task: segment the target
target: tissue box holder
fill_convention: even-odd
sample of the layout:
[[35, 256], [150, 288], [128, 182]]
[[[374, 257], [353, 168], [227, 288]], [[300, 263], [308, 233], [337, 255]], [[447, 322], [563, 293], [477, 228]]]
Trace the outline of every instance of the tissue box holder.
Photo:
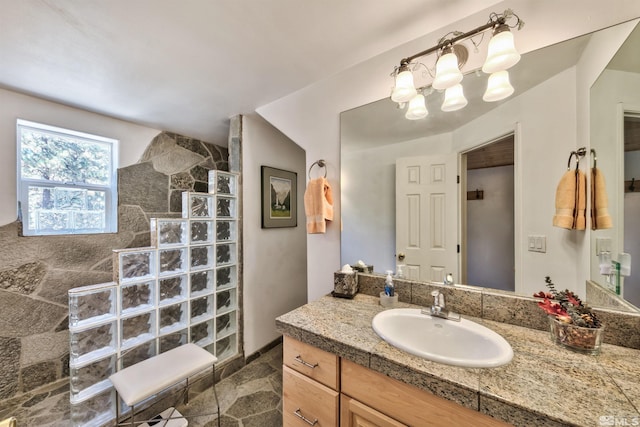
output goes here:
[[374, 265], [367, 265], [363, 267], [364, 266], [356, 265], [352, 265], [351, 267], [356, 271], [362, 273], [373, 274], [374, 269], [373, 266]]
[[331, 294], [335, 297], [352, 299], [358, 291], [358, 287], [357, 276], [356, 272], [350, 273], [334, 272], [334, 289]]

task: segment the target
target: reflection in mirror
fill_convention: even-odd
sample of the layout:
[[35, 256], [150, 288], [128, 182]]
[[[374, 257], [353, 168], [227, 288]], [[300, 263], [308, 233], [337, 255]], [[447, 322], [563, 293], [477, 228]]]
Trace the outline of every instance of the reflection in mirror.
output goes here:
[[[388, 98], [344, 112], [341, 116], [341, 205], [342, 214], [341, 264], [356, 264], [359, 259], [374, 267], [374, 271], [396, 270], [400, 254], [396, 247], [396, 158], [457, 154], [460, 163], [464, 163], [462, 154], [509, 134], [515, 135], [515, 149], [526, 152], [526, 164], [519, 164], [517, 155], [514, 165], [516, 179], [515, 198], [531, 198], [531, 187], [544, 185], [544, 194], [538, 195], [550, 204], [542, 210], [540, 202], [523, 201], [520, 214], [516, 208], [516, 225], [511, 257], [516, 254], [513, 269], [516, 273], [515, 293], [529, 296], [540, 289], [546, 271], [542, 260], [549, 264], [579, 265], [575, 255], [568, 259], [536, 258], [527, 249], [528, 237], [536, 232], [535, 223], [550, 224], [553, 206], [553, 192], [563, 168], [538, 170], [536, 165], [566, 164], [568, 153], [584, 143], [576, 141], [575, 111], [568, 110], [565, 104], [576, 108], [575, 83], [582, 54], [590, 47], [591, 34], [524, 54], [518, 65], [509, 71], [515, 92], [511, 98], [495, 103], [484, 103], [481, 98], [486, 85], [486, 76], [478, 71], [465, 74], [465, 94], [469, 100], [468, 107], [455, 112], [443, 113], [439, 110], [443, 94], [435, 90], [426, 100], [430, 115], [421, 120], [407, 121], [402, 111]], [[456, 224], [452, 242], [461, 243], [466, 232], [463, 220], [464, 202], [459, 195], [454, 211], [446, 211], [446, 220]], [[472, 279], [463, 281], [463, 274], [470, 263], [463, 259], [464, 249], [457, 264], [451, 268], [456, 283], [501, 288], [497, 283], [473, 283]], [[607, 163], [606, 156], [615, 157], [615, 146], [598, 148], [598, 165]], [[565, 108], [567, 121], [561, 130], [555, 108]], [[518, 125], [522, 127], [529, 146], [518, 147]], [[493, 251], [492, 242], [486, 242], [475, 254], [479, 256]], [[617, 180], [615, 173], [606, 171], [608, 186]], [[574, 245], [580, 237], [561, 237]], [[459, 192], [475, 191], [475, 183]], [[576, 291], [585, 293], [584, 285], [577, 284]], [[523, 256], [518, 256], [518, 247], [523, 247]], [[491, 262], [485, 262], [485, 268], [492, 269]], [[563, 245], [556, 237], [555, 246]], [[610, 206], [615, 202], [610, 192]], [[617, 228], [609, 233], [623, 233]], [[622, 43], [618, 40], [614, 52]], [[476, 258], [477, 263], [483, 264], [482, 259]], [[586, 238], [583, 245], [590, 245]]]
[[[640, 114], [629, 113], [624, 119], [624, 216], [625, 231], [624, 236], [623, 251], [630, 255], [631, 264], [640, 260], [640, 182], [635, 182], [640, 180]], [[640, 308], [640, 272], [637, 267], [629, 271], [630, 275], [624, 278], [624, 298], [636, 306]], [[640, 50], [640, 37], [634, 48]], [[640, 33], [638, 29], [633, 33]], [[640, 84], [637, 89], [640, 91]]]
[[[631, 190], [636, 177], [640, 175], [640, 85], [640, 63], [637, 53], [640, 48], [640, 27], [636, 26], [632, 30], [593, 85], [590, 92], [591, 118], [591, 147], [597, 151], [597, 165], [606, 178], [606, 190], [609, 197], [609, 209], [614, 225], [612, 229], [594, 230], [592, 234], [591, 267], [591, 280], [602, 287], [601, 293], [605, 295], [618, 294], [635, 307], [640, 307], [640, 270], [633, 268], [640, 258], [640, 194]], [[631, 266], [628, 272], [623, 265], [619, 276], [613, 262], [625, 261], [623, 253], [630, 254]]]

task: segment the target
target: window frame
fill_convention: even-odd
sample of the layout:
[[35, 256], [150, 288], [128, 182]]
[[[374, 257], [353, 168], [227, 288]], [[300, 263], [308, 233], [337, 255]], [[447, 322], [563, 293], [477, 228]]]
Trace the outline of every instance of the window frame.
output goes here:
[[[117, 219], [118, 191], [117, 174], [119, 154], [119, 140], [101, 136], [17, 118], [16, 124], [17, 156], [17, 211], [18, 219], [23, 222], [22, 235], [27, 236], [68, 235], [86, 235], [116, 233], [118, 229]], [[22, 129], [32, 130], [91, 143], [109, 144], [111, 152], [109, 178], [109, 185], [88, 184], [84, 183], [56, 182], [40, 179], [26, 178], [22, 176], [23, 167], [22, 150]], [[33, 228], [29, 229], [29, 186], [35, 186], [46, 188], [58, 188], [85, 189], [91, 191], [105, 191], [105, 225], [103, 229], [79, 229], [72, 232], [67, 229], [60, 231], [55, 230], [47, 231], [39, 231]]]

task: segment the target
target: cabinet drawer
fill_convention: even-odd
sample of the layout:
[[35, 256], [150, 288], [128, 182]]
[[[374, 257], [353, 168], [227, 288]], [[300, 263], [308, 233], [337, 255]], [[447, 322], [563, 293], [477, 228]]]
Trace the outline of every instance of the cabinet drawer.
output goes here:
[[288, 336], [284, 336], [283, 355], [283, 364], [335, 390], [339, 390], [339, 368], [338, 356], [332, 354], [296, 340]]
[[319, 427], [334, 427], [338, 426], [339, 393], [283, 365], [283, 427], [301, 427], [312, 425]]

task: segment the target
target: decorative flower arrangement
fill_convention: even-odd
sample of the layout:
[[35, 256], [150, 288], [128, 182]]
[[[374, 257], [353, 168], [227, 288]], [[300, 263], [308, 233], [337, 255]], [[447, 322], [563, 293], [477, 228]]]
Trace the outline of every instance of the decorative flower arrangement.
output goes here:
[[565, 323], [573, 324], [577, 326], [589, 328], [600, 328], [602, 324], [590, 307], [582, 302], [574, 292], [567, 290], [557, 291], [554, 284], [549, 276], [545, 276], [545, 283], [550, 292], [546, 292], [540, 291], [532, 296], [544, 299], [537, 304], [548, 314], [555, 317], [559, 321]]
[[590, 307], [581, 301], [576, 294], [568, 290], [558, 291], [548, 275], [544, 280], [549, 292], [538, 292], [533, 296], [544, 299], [537, 304], [549, 315], [551, 338], [556, 342], [577, 351], [594, 354], [599, 351], [603, 336], [604, 326], [592, 311]]

